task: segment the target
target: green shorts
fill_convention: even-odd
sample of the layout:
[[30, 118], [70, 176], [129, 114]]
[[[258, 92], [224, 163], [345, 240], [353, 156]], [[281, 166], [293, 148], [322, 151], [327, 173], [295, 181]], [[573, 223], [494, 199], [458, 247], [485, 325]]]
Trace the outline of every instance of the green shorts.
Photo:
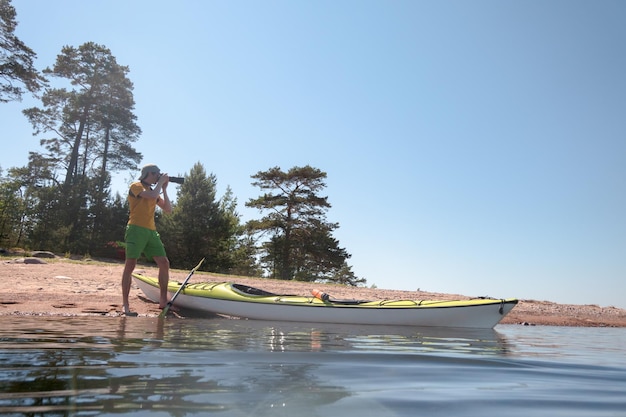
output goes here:
[[157, 231], [134, 225], [127, 225], [125, 235], [126, 251], [126, 258], [133, 259], [138, 259], [143, 252], [150, 261], [154, 257], [163, 256], [165, 258], [166, 254], [164, 246]]

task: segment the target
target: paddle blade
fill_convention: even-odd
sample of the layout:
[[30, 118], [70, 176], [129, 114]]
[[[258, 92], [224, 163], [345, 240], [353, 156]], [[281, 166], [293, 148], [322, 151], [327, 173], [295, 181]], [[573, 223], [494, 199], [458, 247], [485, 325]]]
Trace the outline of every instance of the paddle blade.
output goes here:
[[168, 313], [169, 309], [171, 306], [171, 302], [168, 302], [168, 303], [163, 309], [159, 315], [158, 318], [162, 318], [166, 317], [167, 313]]
[[161, 312], [158, 317], [160, 318], [164, 318], [167, 314], [174, 301], [178, 295], [184, 288], [189, 280], [196, 270], [200, 268], [205, 259], [206, 258], [202, 258], [198, 264], [192, 269], [184, 281], [171, 299], [166, 305]]

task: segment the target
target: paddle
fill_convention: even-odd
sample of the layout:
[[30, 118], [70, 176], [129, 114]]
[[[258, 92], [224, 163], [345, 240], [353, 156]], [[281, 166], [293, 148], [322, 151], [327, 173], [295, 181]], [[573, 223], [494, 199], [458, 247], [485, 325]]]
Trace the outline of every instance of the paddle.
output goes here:
[[184, 281], [174, 295], [166, 305], [163, 309], [161, 313], [159, 314], [159, 318], [162, 318], [166, 316], [169, 310], [173, 303], [176, 298], [186, 285], [188, 281], [197, 269], [199, 269], [203, 262], [204, 262], [205, 258], [202, 258], [202, 259], [190, 272]]

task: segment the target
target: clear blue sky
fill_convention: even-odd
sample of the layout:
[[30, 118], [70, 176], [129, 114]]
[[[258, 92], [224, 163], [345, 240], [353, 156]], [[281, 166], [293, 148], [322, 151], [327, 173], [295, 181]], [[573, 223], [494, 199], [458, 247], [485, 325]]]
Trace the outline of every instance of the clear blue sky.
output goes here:
[[[352, 256], [349, 261], [355, 273], [380, 288], [432, 291], [477, 296], [512, 297], [568, 303], [626, 306], [626, 1], [611, 1], [417, 1], [297, 1], [13, 0], [19, 23], [16, 34], [38, 54], [37, 68], [51, 66], [64, 45], [78, 46], [90, 40], [109, 48], [120, 64], [129, 66], [142, 136], [136, 148], [170, 175], [185, 174], [197, 161], [217, 176], [220, 196], [228, 184], [234, 190], [243, 222], [259, 216], [243, 204], [261, 192], [251, 186], [251, 174], [277, 166], [287, 169], [308, 164], [327, 172], [328, 220], [341, 224], [335, 235]], [[38, 104], [26, 98], [23, 102], [0, 105], [2, 144], [0, 167], [25, 166], [29, 151], [41, 149], [21, 109]], [[113, 187], [125, 194], [126, 181], [138, 173], [120, 173]]]

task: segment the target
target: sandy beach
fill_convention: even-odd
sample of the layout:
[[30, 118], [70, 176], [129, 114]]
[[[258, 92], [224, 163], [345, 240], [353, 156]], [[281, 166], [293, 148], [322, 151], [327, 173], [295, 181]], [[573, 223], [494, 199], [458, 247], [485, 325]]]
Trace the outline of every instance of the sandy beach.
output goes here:
[[[0, 262], [0, 273], [5, 284], [0, 296], [0, 315], [5, 316], [118, 316], [122, 315], [121, 296], [121, 277], [123, 266], [122, 261], [106, 260], [72, 260], [59, 257], [49, 259], [26, 257], [1, 257]], [[575, 326], [588, 327], [626, 327], [626, 310], [610, 306], [557, 304], [549, 301], [522, 300], [501, 323], [502, 324]], [[312, 288], [320, 289], [337, 298], [368, 299], [372, 300], [393, 299], [437, 300], [446, 299], [467, 299], [472, 297], [458, 294], [446, 294], [417, 291], [403, 291], [286, 281], [257, 278], [237, 277], [198, 272], [191, 278], [190, 282], [217, 281], [234, 281], [277, 293], [309, 295]], [[157, 305], [146, 299], [133, 282], [130, 296], [131, 308], [141, 316], [158, 316], [160, 310]], [[139, 264], [136, 271], [151, 276], [157, 276], [157, 269], [151, 266]], [[170, 279], [182, 282], [190, 271], [172, 269]], [[515, 297], [515, 294], [497, 294], [504, 298]]]

